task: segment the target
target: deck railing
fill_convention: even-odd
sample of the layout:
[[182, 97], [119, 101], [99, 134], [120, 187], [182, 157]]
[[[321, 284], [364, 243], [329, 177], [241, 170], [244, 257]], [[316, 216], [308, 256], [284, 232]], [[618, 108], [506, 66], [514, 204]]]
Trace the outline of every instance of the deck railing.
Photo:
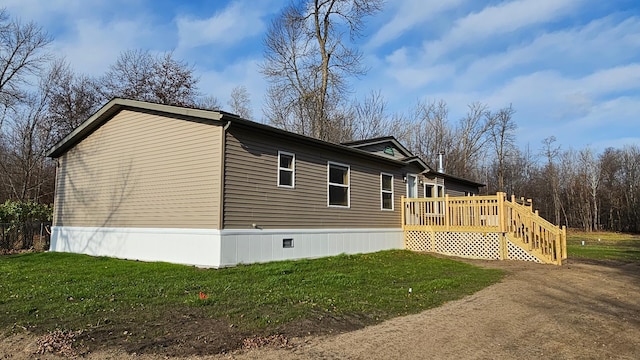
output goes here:
[[505, 192], [489, 196], [451, 197], [447, 195], [440, 198], [402, 198], [402, 207], [403, 231], [464, 232], [499, 233], [507, 237], [511, 241], [546, 263], [561, 264], [562, 260], [566, 258], [566, 229], [556, 226], [539, 216], [538, 211], [533, 211], [532, 202], [524, 199], [519, 200], [514, 197], [507, 199]]

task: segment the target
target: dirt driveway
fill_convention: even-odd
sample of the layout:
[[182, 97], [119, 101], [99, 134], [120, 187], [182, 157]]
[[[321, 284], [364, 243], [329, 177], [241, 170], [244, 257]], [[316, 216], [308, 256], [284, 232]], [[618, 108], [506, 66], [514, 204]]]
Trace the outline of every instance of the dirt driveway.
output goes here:
[[[509, 272], [503, 281], [468, 297], [422, 313], [394, 319], [378, 325], [339, 335], [292, 339], [293, 349], [264, 348], [208, 357], [189, 357], [191, 359], [427, 359], [640, 359], [640, 264], [599, 263], [570, 260], [562, 267], [513, 262], [468, 261], [479, 266], [504, 268]], [[29, 358], [33, 344], [27, 339], [12, 338], [1, 343], [0, 358]], [[91, 359], [119, 358], [152, 359], [154, 356], [136, 356], [115, 352], [90, 354]]]

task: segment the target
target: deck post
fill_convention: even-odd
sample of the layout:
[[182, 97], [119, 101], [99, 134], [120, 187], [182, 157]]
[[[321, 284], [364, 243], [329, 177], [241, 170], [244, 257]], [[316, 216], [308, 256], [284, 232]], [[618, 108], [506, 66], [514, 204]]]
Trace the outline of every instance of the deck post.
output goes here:
[[401, 197], [401, 211], [402, 225], [402, 229], [404, 230], [406, 226], [405, 208], [406, 206], [405, 201], [405, 197], [403, 194]]
[[404, 195], [402, 195], [401, 198], [401, 212], [403, 236], [403, 247], [406, 251], [407, 247], [407, 243], [406, 226], [406, 217], [405, 210], [406, 204]]
[[504, 206], [505, 206], [504, 201], [505, 201], [506, 193], [498, 192], [497, 195], [498, 204], [497, 202], [498, 212], [498, 222], [500, 243], [500, 247], [499, 252], [501, 261], [508, 259], [508, 247], [506, 235], [505, 213], [506, 213]]
[[444, 214], [445, 225], [445, 229], [448, 233], [450, 230], [449, 209], [449, 195], [445, 193], [444, 207], [445, 205]]
[[562, 227], [562, 259], [566, 259], [567, 257], [566, 235], [566, 227], [564, 224]]
[[562, 263], [562, 255], [563, 251], [561, 246], [562, 242], [561, 237], [562, 239], [562, 231], [563, 230], [559, 229], [558, 230], [555, 237], [555, 249], [554, 254], [556, 258], [555, 259], [555, 264], [557, 265], [561, 265]]
[[502, 192], [498, 192], [500, 193], [497, 193], [498, 202], [498, 206], [499, 232], [504, 233], [506, 228], [505, 219], [505, 211], [504, 207], [505, 205], [504, 203], [506, 194]]

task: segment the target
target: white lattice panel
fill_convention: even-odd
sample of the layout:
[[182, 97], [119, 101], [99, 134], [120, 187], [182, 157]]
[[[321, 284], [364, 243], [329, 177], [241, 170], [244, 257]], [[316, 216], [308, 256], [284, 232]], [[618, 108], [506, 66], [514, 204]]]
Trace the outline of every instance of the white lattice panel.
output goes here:
[[526, 251], [520, 247], [516, 245], [510, 241], [507, 241], [508, 245], [507, 244], [508, 250], [508, 259], [512, 260], [529, 261], [540, 263], [542, 262], [536, 257], [530, 254]]

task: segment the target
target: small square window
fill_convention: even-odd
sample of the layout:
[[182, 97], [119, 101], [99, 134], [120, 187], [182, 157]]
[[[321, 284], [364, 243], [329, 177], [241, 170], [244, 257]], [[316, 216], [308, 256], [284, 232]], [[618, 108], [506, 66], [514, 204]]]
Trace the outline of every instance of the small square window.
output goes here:
[[287, 238], [283, 239], [283, 248], [292, 248], [294, 247], [293, 238]]

